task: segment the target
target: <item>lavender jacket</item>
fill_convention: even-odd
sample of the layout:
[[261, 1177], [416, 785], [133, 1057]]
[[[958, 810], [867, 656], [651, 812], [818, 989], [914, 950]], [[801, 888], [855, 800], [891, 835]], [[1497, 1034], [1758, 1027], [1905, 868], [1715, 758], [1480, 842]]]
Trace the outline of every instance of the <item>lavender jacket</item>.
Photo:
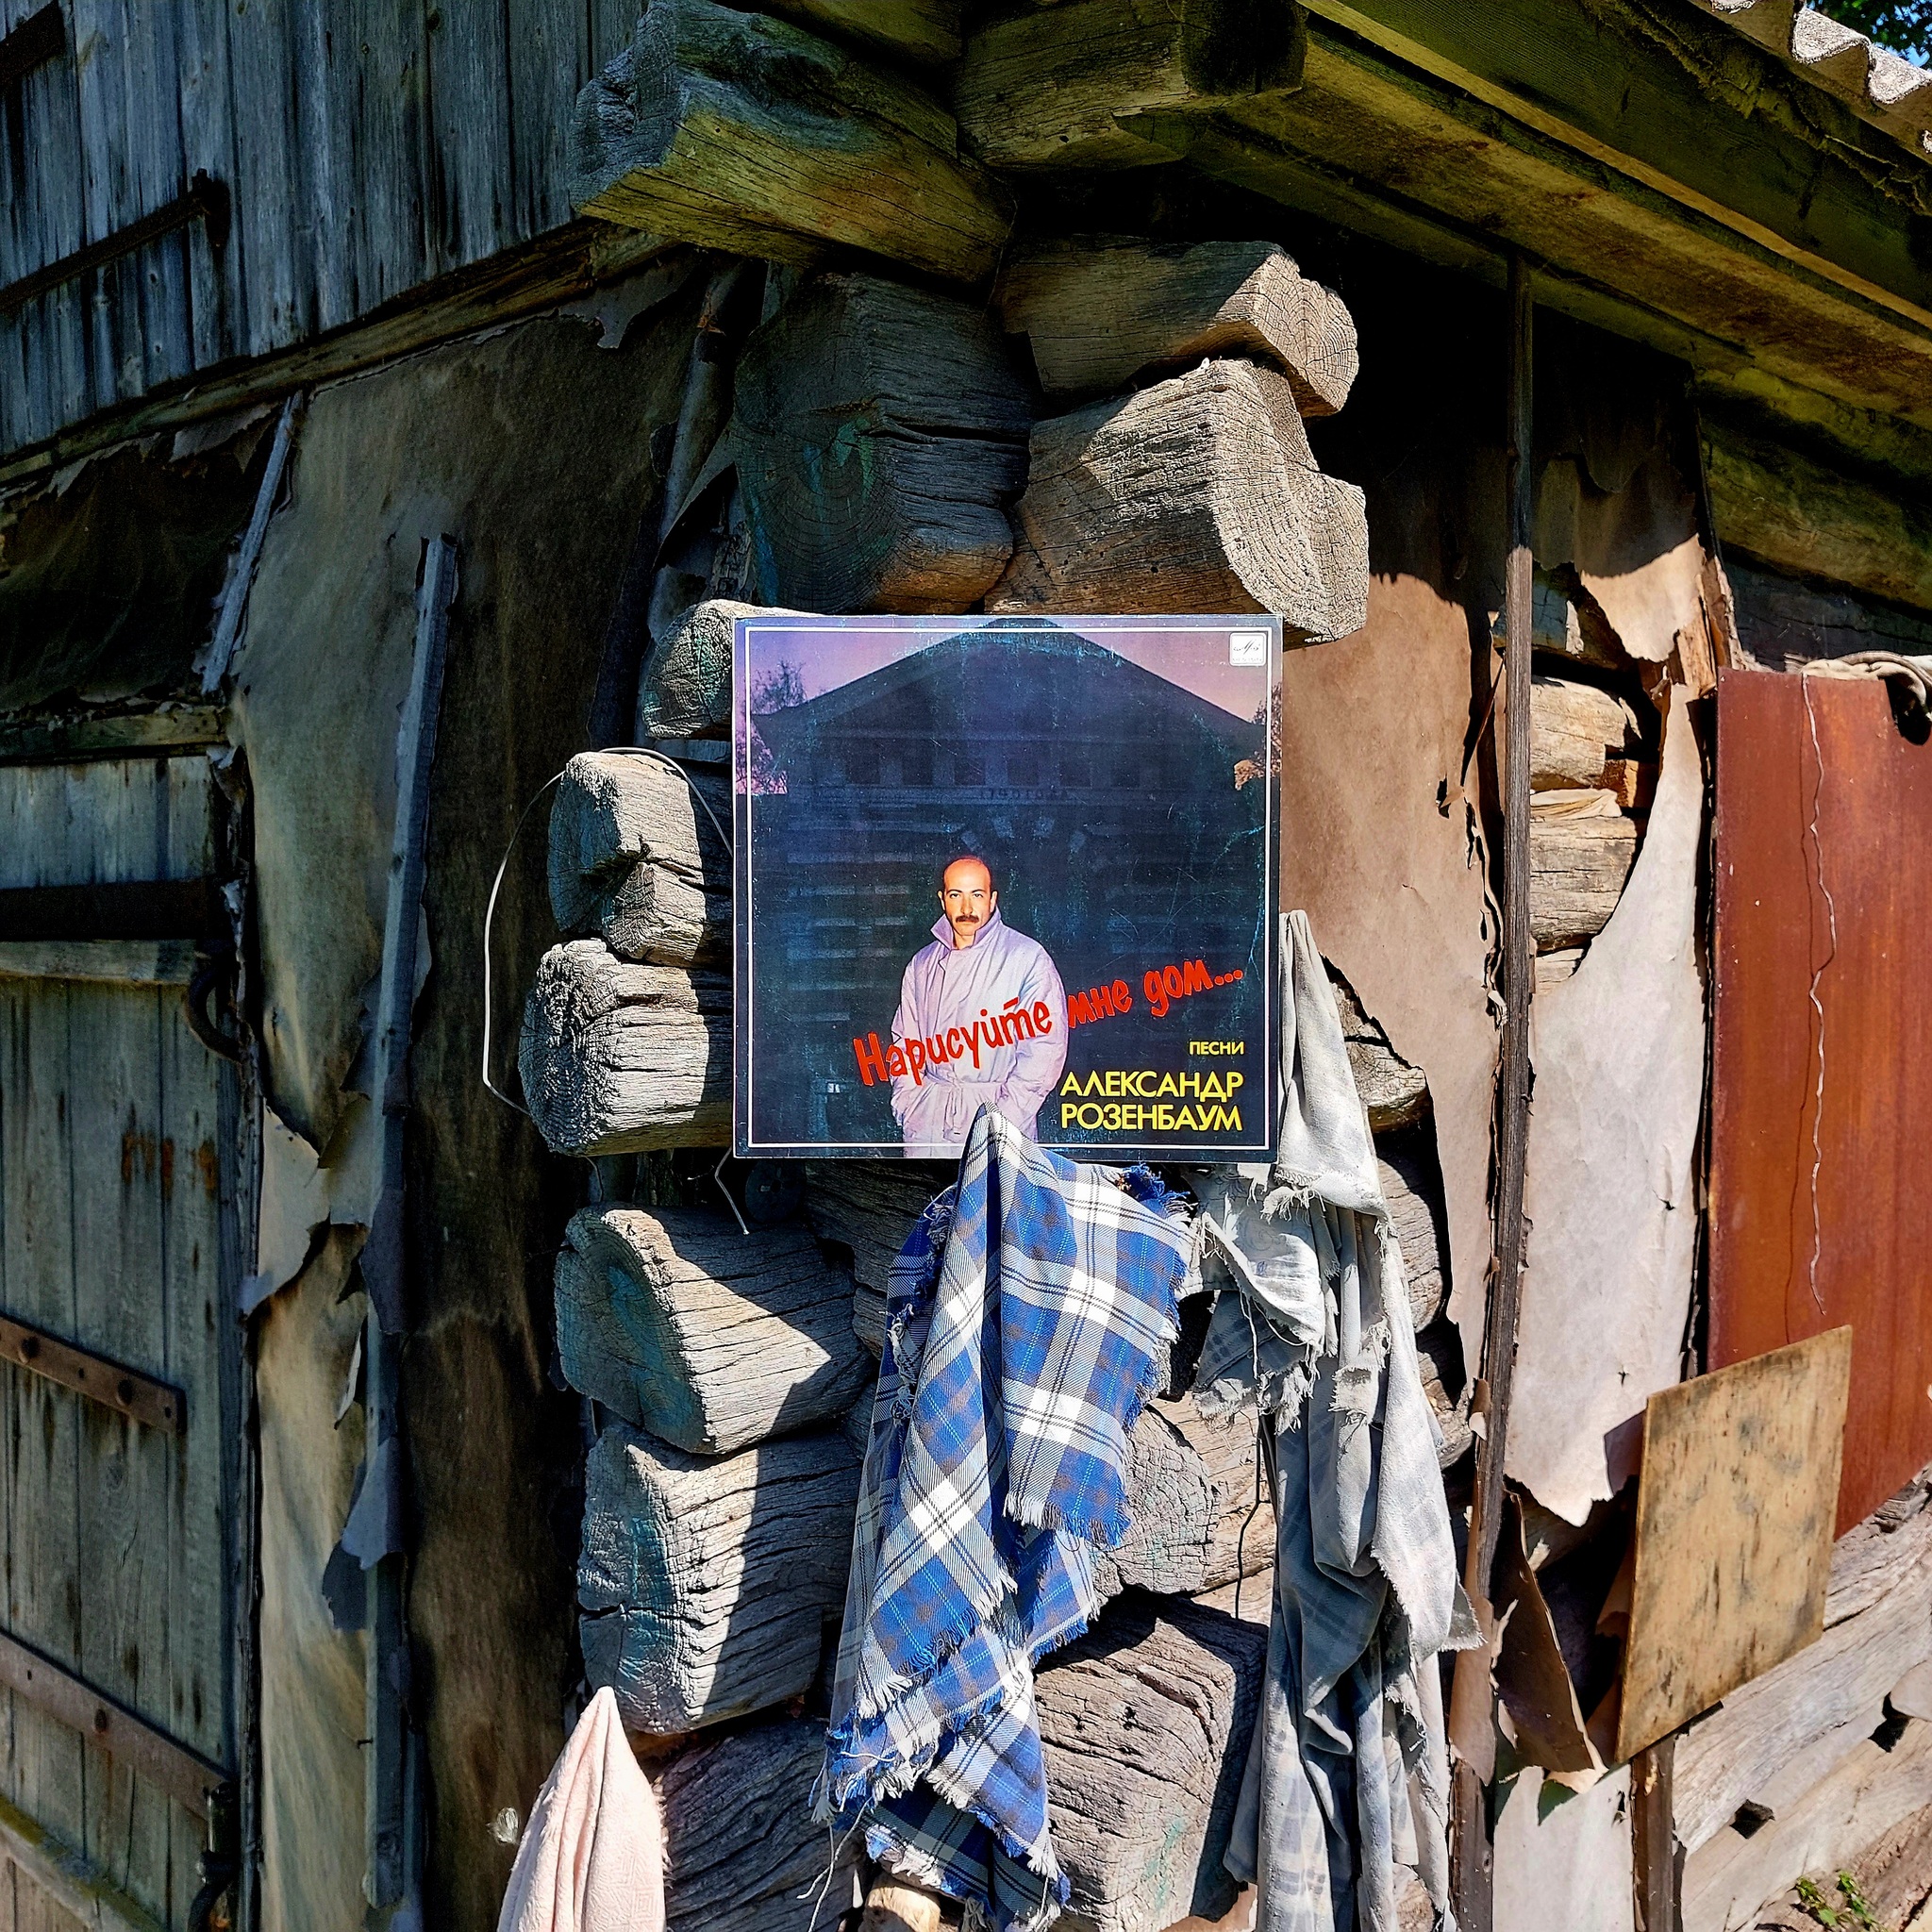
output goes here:
[[1007, 926], [996, 908], [969, 948], [954, 949], [950, 926], [942, 917], [934, 924], [935, 942], [921, 949], [907, 966], [891, 1033], [908, 1062], [908, 1073], [893, 1077], [892, 1108], [908, 1147], [939, 1154], [958, 1152], [981, 1106], [989, 1104], [1030, 1138], [1035, 1138], [1038, 1112], [1059, 1080], [1066, 1058], [1066, 1004], [1063, 986], [1049, 954], [1038, 941]]

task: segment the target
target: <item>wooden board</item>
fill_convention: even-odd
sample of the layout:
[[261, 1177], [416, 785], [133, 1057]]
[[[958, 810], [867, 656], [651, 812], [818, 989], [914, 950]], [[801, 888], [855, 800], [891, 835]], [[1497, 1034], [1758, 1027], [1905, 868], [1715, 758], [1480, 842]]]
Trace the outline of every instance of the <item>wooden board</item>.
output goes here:
[[[189, 1034], [178, 986], [92, 978], [2, 978], [0, 994], [0, 1302], [21, 1357], [34, 1330], [70, 1345], [57, 1363], [45, 1340], [33, 1357], [0, 1370], [8, 1534], [1, 1625], [65, 1677], [21, 1666], [9, 1674], [0, 1799], [18, 1812], [24, 1858], [41, 1833], [94, 1887], [172, 1928], [185, 1925], [206, 1829], [168, 1765], [234, 1763], [232, 1581], [238, 1335], [231, 1310], [240, 1273], [235, 1172], [241, 1143], [234, 1072]], [[0, 768], [0, 814], [18, 838], [0, 839], [0, 879], [23, 889], [196, 878], [211, 858], [208, 763], [199, 757]], [[15, 1924], [61, 1924], [28, 1859], [10, 1885]], [[117, 1366], [110, 1386], [90, 1386], [104, 1361]]]
[[1837, 1527], [1845, 1533], [1932, 1457], [1932, 1252], [1919, 1235], [1924, 1203], [1932, 1194], [1932, 1012], [1923, 995], [1923, 936], [1932, 928], [1932, 870], [1902, 859], [1932, 840], [1932, 746], [1913, 744], [1899, 730], [1881, 685], [1726, 670], [1718, 696], [1708, 1360], [1717, 1367], [1846, 1323], [1852, 1326], [1857, 1401], [1848, 1419]]
[[1808, 1645], [1822, 1635], [1852, 1352], [1852, 1333], [1841, 1328], [1655, 1394], [1647, 1404], [1635, 1537], [1635, 1571], [1617, 1749], [1622, 1760]]

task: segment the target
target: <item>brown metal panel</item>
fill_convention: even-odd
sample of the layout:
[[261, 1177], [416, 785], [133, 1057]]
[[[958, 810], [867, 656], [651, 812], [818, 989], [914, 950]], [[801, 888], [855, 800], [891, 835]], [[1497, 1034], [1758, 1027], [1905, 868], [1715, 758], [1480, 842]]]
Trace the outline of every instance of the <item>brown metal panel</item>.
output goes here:
[[1727, 670], [1718, 693], [1709, 1366], [1725, 1366], [1845, 1324], [1855, 1331], [1852, 1379], [1837, 1525], [1842, 1534], [1932, 1458], [1932, 1248], [1925, 1214], [1932, 1198], [1932, 1001], [1926, 997], [1932, 896], [1932, 745], [1913, 745], [1897, 727], [1881, 684]]

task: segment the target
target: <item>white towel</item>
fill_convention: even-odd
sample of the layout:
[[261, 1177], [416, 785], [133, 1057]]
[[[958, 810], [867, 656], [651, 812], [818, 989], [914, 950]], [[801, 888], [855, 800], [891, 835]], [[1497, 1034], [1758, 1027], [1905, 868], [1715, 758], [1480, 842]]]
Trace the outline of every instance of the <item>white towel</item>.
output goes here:
[[665, 1925], [662, 1835], [657, 1800], [625, 1737], [613, 1691], [600, 1689], [585, 1709], [536, 1801], [522, 1839], [499, 1916], [498, 1932], [662, 1932]]

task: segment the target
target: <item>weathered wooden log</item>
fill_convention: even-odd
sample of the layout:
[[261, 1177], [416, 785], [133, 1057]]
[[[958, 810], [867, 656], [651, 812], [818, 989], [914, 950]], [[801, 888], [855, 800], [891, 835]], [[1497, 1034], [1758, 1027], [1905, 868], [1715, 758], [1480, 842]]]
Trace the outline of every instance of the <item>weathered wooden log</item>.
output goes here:
[[654, 0], [631, 45], [578, 95], [571, 200], [580, 213], [758, 258], [809, 260], [824, 242], [864, 250], [944, 276], [973, 281], [989, 272], [1011, 224], [1004, 192], [958, 151], [952, 118], [920, 91], [793, 24], [701, 0]]
[[1217, 1919], [1233, 1904], [1237, 1887], [1222, 1866], [1261, 1687], [1267, 1628], [1202, 1606], [1132, 1596], [1113, 1605], [1091, 1633], [1041, 1668], [1036, 1684], [1055, 1846], [1071, 1884], [1071, 1905], [1060, 1924], [1072, 1932], [1146, 1932], [1190, 1916]]
[[525, 1008], [518, 1065], [527, 1106], [548, 1144], [558, 1153], [592, 1157], [683, 1145], [723, 1144], [730, 1135], [731, 991], [728, 974], [620, 960], [601, 940], [576, 940], [551, 949], [541, 962]]
[[747, 1239], [731, 1220], [711, 1210], [599, 1206], [575, 1215], [556, 1269], [558, 1341], [565, 1378], [627, 1422], [686, 1451], [717, 1455], [844, 1414], [871, 1376], [872, 1367], [851, 1328], [851, 1276], [825, 1264], [808, 1232], [797, 1224], [758, 1229]]
[[1445, 1216], [1441, 1181], [1433, 1146], [1424, 1136], [1391, 1136], [1376, 1142], [1378, 1174], [1393, 1230], [1401, 1249], [1408, 1286], [1412, 1325], [1418, 1334], [1428, 1326], [1442, 1307], [1447, 1287], [1442, 1271]]
[[1533, 678], [1531, 711], [1531, 783], [1534, 790], [1603, 787], [1610, 760], [1634, 760], [1641, 747], [1636, 713], [1624, 700], [1598, 687], [1541, 673]]
[[751, 526], [758, 593], [768, 602], [832, 612], [953, 610], [974, 602], [998, 579], [1013, 548], [1006, 509], [1024, 481], [1033, 406], [983, 308], [868, 275], [841, 274], [812, 278], [749, 339], [737, 370], [732, 447]]
[[[1727, 1695], [1721, 1707], [1690, 1725], [1676, 1745], [1675, 1806], [1677, 1836], [1693, 1852], [1711, 1839], [1749, 1802], [1765, 1817], [1790, 1808], [1878, 1726], [1889, 1692], [1932, 1656], [1932, 1512], [1925, 1512], [1890, 1536], [1849, 1534], [1835, 1551], [1824, 1637], [1771, 1672]], [[1852, 1615], [1837, 1616], [1848, 1601], [1859, 1605]]]
[[1400, 1128], [1422, 1119], [1430, 1110], [1426, 1075], [1394, 1051], [1384, 1027], [1365, 1012], [1348, 981], [1330, 972], [1350, 1064], [1373, 1130], [1378, 1134]]
[[954, 101], [963, 137], [987, 162], [1000, 168], [1127, 168], [1170, 160], [1172, 155], [1133, 131], [1134, 116], [1211, 109], [1217, 103], [1299, 86], [1305, 50], [1305, 30], [1298, 10], [1261, 0], [1068, 0], [1068, 4], [1026, 9], [971, 34], [955, 77]]
[[939, 1896], [904, 1882], [882, 1877], [868, 1890], [858, 1932], [939, 1932], [943, 1922], [942, 1902]]
[[1358, 628], [1365, 617], [1369, 569], [1363, 492], [1318, 471], [1287, 379], [1245, 361], [1215, 360], [1132, 395], [1043, 422], [1034, 429], [1028, 486], [1015, 511], [1019, 541], [1008, 572], [986, 602], [990, 610], [1274, 611], [1292, 641], [1328, 640]]
[[550, 820], [548, 874], [552, 909], [560, 928], [569, 935], [598, 934], [619, 959], [672, 965], [708, 964], [729, 959], [731, 908], [728, 785], [722, 774], [692, 772], [688, 777], [658, 758], [610, 752], [590, 752], [572, 758], [558, 785]]
[[1439, 1454], [1440, 1466], [1446, 1470], [1459, 1460], [1474, 1441], [1468, 1411], [1468, 1386], [1459, 1329], [1444, 1313], [1416, 1336], [1418, 1366], [1424, 1393], [1443, 1439]]
[[1932, 1805], [1932, 1723], [1907, 1722], [1899, 1737], [1883, 1743], [1869, 1737], [1858, 1740], [1833, 1770], [1811, 1787], [1784, 1817], [1763, 1823], [1746, 1819], [1747, 1831], [1729, 1824], [1684, 1859], [1681, 1923], [1684, 1932], [1729, 1932], [1764, 1924], [1759, 1909], [1807, 1874], [1827, 1874], [1824, 1890], [1836, 1891], [1828, 1875], [1856, 1863], [1860, 1854], [1897, 1825]]
[[1357, 369], [1357, 333], [1344, 303], [1332, 291], [1302, 276], [1294, 261], [1274, 242], [1208, 242], [1186, 247], [1116, 236], [1036, 242], [1020, 247], [1002, 271], [999, 298], [1006, 328], [1027, 339], [1042, 388], [1052, 397], [1117, 391], [1143, 371], [1191, 364], [1211, 357], [1248, 355], [1271, 363], [1285, 375], [1303, 416], [1329, 415], [1342, 408]]
[[961, 50], [960, 25], [964, 0], [767, 0], [764, 10], [796, 19], [831, 39], [848, 41], [868, 51], [922, 67], [944, 67], [958, 58]]
[[[647, 658], [641, 677], [637, 708], [637, 738], [641, 741], [656, 738], [726, 740], [731, 728], [733, 620], [740, 618], [781, 618], [798, 613], [732, 600], [706, 599], [693, 606], [666, 642]], [[720, 814], [728, 831], [729, 815]]]
[[805, 1215], [815, 1235], [850, 1250], [855, 1284], [852, 1323], [858, 1339], [875, 1359], [882, 1354], [886, 1303], [891, 1266], [921, 1211], [955, 1179], [955, 1170], [947, 1163], [868, 1161], [806, 1163]]
[[821, 1925], [835, 1925], [854, 1896], [854, 1874], [864, 1847], [854, 1839], [828, 1847], [824, 1829], [812, 1819], [811, 1790], [824, 1756], [824, 1723], [794, 1719], [749, 1728], [683, 1752], [666, 1763], [654, 1778], [664, 1827], [666, 1932], [800, 1932], [811, 1914], [800, 1898], [826, 1880], [828, 1857], [832, 1868], [821, 1917]]
[[612, 1686], [628, 1727], [648, 1732], [682, 1732], [772, 1705], [809, 1689], [817, 1674], [824, 1624], [841, 1611], [857, 1499], [859, 1458], [842, 1430], [779, 1439], [720, 1458], [696, 1458], [619, 1421], [604, 1428], [588, 1457], [578, 1589], [581, 1645], [591, 1687]]
[[1638, 836], [1636, 823], [1625, 816], [1542, 818], [1533, 814], [1530, 826], [1530, 905], [1532, 931], [1540, 950], [1554, 951], [1580, 945], [1602, 930], [1612, 915], [1635, 862]]
[[1117, 1550], [1098, 1553], [1094, 1575], [1103, 1600], [1134, 1587], [1163, 1595], [1191, 1595], [1271, 1568], [1276, 1532], [1274, 1513], [1262, 1484], [1257, 1497], [1256, 1426], [1250, 1415], [1207, 1421], [1184, 1399], [1150, 1402], [1130, 1434], [1129, 1512], [1133, 1527]]

